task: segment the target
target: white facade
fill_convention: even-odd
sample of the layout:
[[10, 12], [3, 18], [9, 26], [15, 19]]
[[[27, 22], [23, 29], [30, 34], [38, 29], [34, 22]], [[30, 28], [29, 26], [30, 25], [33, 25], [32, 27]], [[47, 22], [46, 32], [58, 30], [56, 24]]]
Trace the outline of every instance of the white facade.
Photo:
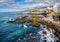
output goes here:
[[53, 6], [54, 12], [60, 12], [60, 4], [58, 3], [57, 3]]

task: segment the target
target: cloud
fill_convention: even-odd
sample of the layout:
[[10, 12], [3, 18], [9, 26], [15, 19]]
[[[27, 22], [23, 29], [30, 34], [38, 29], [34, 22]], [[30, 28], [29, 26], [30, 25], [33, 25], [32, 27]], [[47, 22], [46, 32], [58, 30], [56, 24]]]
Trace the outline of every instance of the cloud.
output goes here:
[[11, 8], [15, 8], [20, 6], [20, 3], [18, 2], [13, 1], [15, 0], [0, 0], [0, 8], [2, 6], [4, 6], [2, 7], [7, 6]]
[[60, 2], [60, 0], [24, 0], [27, 2], [34, 2], [45, 3], [55, 3]]
[[[35, 4], [27, 5], [21, 5], [20, 2], [15, 2], [15, 0], [0, 0], [0, 8], [1, 6], [4, 7], [5, 6], [11, 8], [17, 8], [15, 9], [20, 8], [26, 8], [35, 7], [40, 5], [42, 6], [47, 4], [50, 3], [60, 2], [59, 0], [25, 0], [25, 2], [38, 2], [39, 4]], [[45, 4], [41, 5], [43, 3]]]
[[27, 2], [34, 2], [45, 3], [49, 3], [49, 0], [24, 0]]
[[7, 1], [5, 0], [0, 0], [0, 3]]
[[[13, 0], [0, 0], [0, 7], [5, 7], [3, 6], [11, 8], [19, 9], [23, 8], [22, 9], [28, 8], [26, 9], [32, 8], [43, 4], [38, 4], [26, 5], [21, 5], [20, 2], [16, 2]], [[29, 0], [31, 1], [33, 0]]]
[[0, 7], [6, 8], [19, 9], [25, 9], [23, 10], [28, 9], [32, 9], [37, 7], [41, 7], [42, 6], [43, 7], [51, 5], [51, 3], [53, 3], [60, 2], [59, 0], [26, 0], [23, 2], [36, 2], [37, 4], [24, 5], [21, 5], [20, 2], [15, 2], [15, 0], [0, 0]]

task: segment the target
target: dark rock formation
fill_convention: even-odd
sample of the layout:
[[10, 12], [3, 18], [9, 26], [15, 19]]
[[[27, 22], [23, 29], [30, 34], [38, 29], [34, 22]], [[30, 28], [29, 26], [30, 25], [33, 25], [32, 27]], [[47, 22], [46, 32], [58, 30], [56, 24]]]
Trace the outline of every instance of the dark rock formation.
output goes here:
[[46, 25], [52, 29], [56, 30], [55, 31], [55, 35], [59, 38], [60, 41], [60, 25], [55, 24], [57, 23], [49, 22], [44, 20], [40, 20], [40, 23], [44, 24], [45, 25]]
[[58, 17], [59, 19], [60, 21], [60, 13]]
[[40, 24], [30, 24], [28, 25], [27, 26], [37, 27], [40, 27]]

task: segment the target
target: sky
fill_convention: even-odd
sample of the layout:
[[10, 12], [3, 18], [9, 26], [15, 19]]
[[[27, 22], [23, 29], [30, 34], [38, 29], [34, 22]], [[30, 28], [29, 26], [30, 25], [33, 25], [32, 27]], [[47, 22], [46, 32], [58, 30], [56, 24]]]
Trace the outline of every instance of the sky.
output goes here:
[[43, 7], [46, 6], [57, 3], [60, 3], [60, 0], [0, 0], [0, 12], [10, 12], [21, 11], [30, 9], [34, 9], [32, 8], [43, 6]]

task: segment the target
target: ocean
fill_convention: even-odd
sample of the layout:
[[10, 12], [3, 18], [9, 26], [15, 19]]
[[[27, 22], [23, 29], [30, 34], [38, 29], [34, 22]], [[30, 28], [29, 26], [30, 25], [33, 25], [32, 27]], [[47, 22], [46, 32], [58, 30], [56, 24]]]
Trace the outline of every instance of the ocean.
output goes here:
[[[16, 18], [24, 16], [26, 16], [26, 14], [24, 15], [21, 14], [21, 15], [14, 13], [0, 13], [0, 42], [18, 42], [16, 41], [20, 38], [23, 38], [25, 36], [30, 36], [28, 35], [30, 31], [34, 33], [35, 30], [37, 29], [34, 29], [30, 28], [26, 29], [20, 26], [22, 25], [18, 24], [13, 23], [15, 24], [9, 23], [5, 23], [9, 20], [8, 19], [12, 18]], [[21, 42], [23, 42], [25, 40], [21, 40]], [[26, 33], [26, 34], [25, 35], [25, 33]], [[24, 36], [23, 37], [23, 35], [24, 35]], [[33, 31], [33, 30], [34, 30], [34, 31]]]
[[[23, 14], [10, 13], [0, 13], [0, 42], [43, 42], [42, 36], [40, 32], [41, 31], [43, 30], [43, 24], [40, 28], [39, 26], [39, 29], [32, 27], [27, 27], [29, 28], [22, 27], [22, 24], [10, 23], [6, 23], [8, 20], [12, 18], [12, 19], [25, 16], [29, 16], [26, 14], [23, 15]], [[53, 42], [54, 40], [55, 39], [52, 40]], [[49, 42], [51, 40], [48, 41]]]

